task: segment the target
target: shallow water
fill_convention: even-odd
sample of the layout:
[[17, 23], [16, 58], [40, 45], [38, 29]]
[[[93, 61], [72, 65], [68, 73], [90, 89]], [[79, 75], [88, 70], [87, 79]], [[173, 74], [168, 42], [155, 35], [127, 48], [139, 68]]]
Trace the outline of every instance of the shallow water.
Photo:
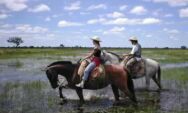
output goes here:
[[[59, 105], [58, 91], [51, 88], [47, 79], [45, 72], [41, 71], [44, 67], [53, 62], [54, 62], [54, 59], [48, 59], [34, 58], [36, 59], [29, 58], [21, 59], [8, 59], [0, 60], [0, 112], [32, 112], [50, 113], [52, 112], [56, 113], [63, 112], [78, 112], [76, 106], [78, 102], [78, 97], [74, 90], [66, 89], [63, 90], [63, 94], [68, 98], [69, 102], [63, 106]], [[179, 81], [166, 80], [162, 80], [163, 91], [159, 92], [157, 91], [157, 87], [155, 83], [151, 80], [151, 86], [149, 92], [145, 90], [145, 78], [134, 80], [135, 88], [138, 101], [138, 106], [143, 107], [150, 107], [151, 105], [157, 108], [156, 110], [159, 112], [188, 112], [188, 82], [182, 85]], [[110, 86], [103, 89], [91, 91], [92, 90], [84, 90], [84, 96], [87, 101], [83, 108], [84, 112], [103, 111], [107, 110], [113, 107], [113, 103], [114, 99], [112, 91]], [[187, 63], [169, 64], [163, 64], [161, 69], [177, 68], [188, 67], [188, 61]], [[45, 84], [44, 88], [37, 89], [33, 88], [29, 83], [31, 83], [34, 81], [39, 81], [43, 84]], [[74, 63], [80, 59], [78, 55], [77, 57], [62, 57], [63, 60], [70, 60]], [[15, 84], [19, 83], [22, 86], [11, 88], [6, 88], [7, 83], [11, 83]], [[125, 99], [124, 104], [130, 103], [130, 99]], [[28, 83], [28, 85], [25, 84]]]

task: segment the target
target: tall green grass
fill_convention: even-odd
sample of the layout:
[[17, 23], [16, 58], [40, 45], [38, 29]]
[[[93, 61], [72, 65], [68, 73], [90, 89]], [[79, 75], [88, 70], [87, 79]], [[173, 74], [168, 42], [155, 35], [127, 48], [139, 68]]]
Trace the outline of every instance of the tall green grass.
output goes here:
[[175, 68], [162, 70], [162, 74], [163, 80], [175, 80], [179, 81], [183, 83], [187, 83], [188, 81], [188, 67], [183, 67], [185, 68]]
[[[27, 48], [0, 48], [0, 59], [15, 58], [36, 58], [34, 57], [41, 58], [51, 58], [59, 56], [79, 56], [87, 53], [92, 49], [86, 48], [31, 48], [33, 49]], [[161, 63], [168, 63], [172, 62], [173, 63], [184, 62], [188, 62], [188, 50], [174, 49], [142, 49], [142, 56], [154, 59]], [[118, 55], [122, 56], [122, 54], [129, 53], [131, 49], [111, 48], [105, 48], [105, 50], [109, 51], [113, 51], [113, 52], [118, 54]]]

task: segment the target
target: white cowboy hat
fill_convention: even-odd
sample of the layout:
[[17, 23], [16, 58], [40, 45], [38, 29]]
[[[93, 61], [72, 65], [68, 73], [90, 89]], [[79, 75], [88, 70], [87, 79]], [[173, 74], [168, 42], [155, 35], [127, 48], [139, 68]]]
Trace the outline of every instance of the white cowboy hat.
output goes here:
[[138, 41], [136, 37], [134, 36], [132, 37], [130, 37], [129, 40], [132, 41]]
[[100, 38], [97, 36], [95, 36], [91, 38], [92, 40], [96, 41], [101, 42]]

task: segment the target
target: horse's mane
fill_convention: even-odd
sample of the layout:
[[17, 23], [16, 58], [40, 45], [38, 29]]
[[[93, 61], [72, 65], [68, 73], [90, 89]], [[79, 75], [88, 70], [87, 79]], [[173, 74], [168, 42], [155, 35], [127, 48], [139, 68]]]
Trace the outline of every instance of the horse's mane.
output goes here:
[[120, 62], [122, 59], [119, 55], [113, 52], [107, 51], [107, 53], [109, 53], [119, 58], [118, 59]]
[[55, 62], [54, 62], [47, 66], [48, 67], [55, 65], [70, 64], [72, 64], [72, 62], [70, 61], [57, 61]]

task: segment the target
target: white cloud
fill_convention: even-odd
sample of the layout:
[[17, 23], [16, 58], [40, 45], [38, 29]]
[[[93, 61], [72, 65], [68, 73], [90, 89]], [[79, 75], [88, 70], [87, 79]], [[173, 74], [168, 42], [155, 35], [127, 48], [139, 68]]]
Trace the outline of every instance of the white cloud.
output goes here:
[[128, 6], [127, 5], [123, 5], [121, 6], [120, 6], [119, 10], [121, 11], [125, 10]]
[[179, 15], [181, 18], [186, 17], [188, 17], [188, 7], [184, 9], [180, 9], [179, 14]]
[[171, 29], [165, 28], [162, 30], [170, 34], [178, 34], [180, 32], [176, 29]]
[[176, 36], [172, 35], [168, 37], [171, 39], [177, 41], [179, 40]]
[[124, 27], [115, 27], [113, 28], [103, 32], [103, 34], [118, 34], [126, 30], [125, 29]]
[[158, 17], [162, 16], [163, 11], [160, 7], [160, 9], [158, 9], [152, 12], [154, 13], [151, 13], [155, 16], [159, 16]]
[[89, 12], [80, 12], [80, 15], [89, 15], [91, 13]]
[[173, 14], [165, 14], [164, 17], [173, 17]]
[[142, 1], [148, 2], [152, 1], [150, 0], [144, 0]]
[[45, 4], [41, 4], [37, 6], [28, 10], [30, 12], [35, 12], [33, 13], [41, 12], [50, 11], [50, 7]]
[[176, 41], [180, 39], [177, 38], [177, 35], [181, 32], [179, 30], [175, 29], [173, 29], [163, 28], [163, 31], [169, 35], [169, 38]]
[[128, 24], [129, 19], [127, 18], [118, 18], [114, 20], [110, 20], [105, 23], [105, 24], [109, 24], [120, 25]]
[[0, 25], [0, 28], [12, 28], [12, 25], [10, 24], [2, 24], [4, 25]]
[[78, 26], [84, 25], [83, 24], [75, 22], [71, 22], [63, 20], [62, 20], [58, 22], [58, 26], [63, 28], [64, 27]]
[[171, 6], [175, 7], [176, 6], [184, 6], [188, 5], [188, 0], [153, 0], [153, 2], [158, 3], [167, 3]]
[[115, 18], [124, 17], [124, 14], [119, 12], [114, 12], [106, 15], [108, 16], [106, 17]]
[[47, 37], [55, 37], [55, 34], [51, 33], [47, 34]]
[[32, 26], [28, 24], [25, 24], [21, 25], [17, 25], [15, 29], [20, 32], [23, 33], [45, 33], [49, 30], [47, 28], [39, 27], [41, 26], [36, 26], [32, 27]]
[[146, 36], [147, 38], [151, 38], [153, 36], [151, 34], [147, 34]]
[[102, 24], [106, 24], [119, 25], [137, 25], [152, 24], [156, 24], [161, 22], [162, 21], [156, 18], [151, 18], [137, 19], [122, 18], [118, 18], [116, 19], [107, 21], [104, 23]]
[[131, 9], [130, 13], [138, 15], [142, 15], [147, 13], [147, 9], [146, 9], [142, 6], [136, 6], [132, 9]]
[[80, 8], [80, 1], [76, 1], [78, 2], [75, 2], [71, 4], [69, 5], [71, 6], [65, 6], [64, 9], [67, 10], [71, 11], [75, 10], [79, 10]]
[[60, 16], [60, 15], [55, 14], [51, 16], [53, 17], [51, 18], [56, 18]]
[[51, 21], [51, 19], [52, 18], [49, 17], [45, 18], [45, 21]]
[[102, 9], [106, 9], [108, 7], [104, 4], [100, 4], [96, 5], [92, 5], [88, 7], [88, 11], [89, 10]]
[[29, 6], [26, 5], [26, 2], [29, 0], [0, 0], [0, 6], [2, 4], [3, 5], [7, 8], [12, 11], [20, 11], [25, 9]]
[[0, 14], [0, 19], [5, 19], [9, 16], [7, 14]]
[[161, 21], [161, 20], [154, 18], [145, 18], [142, 23], [145, 24], [154, 24], [162, 22]]
[[101, 23], [101, 24], [107, 20], [104, 18], [100, 18], [98, 19], [92, 19], [87, 21], [88, 24], [94, 24]]

